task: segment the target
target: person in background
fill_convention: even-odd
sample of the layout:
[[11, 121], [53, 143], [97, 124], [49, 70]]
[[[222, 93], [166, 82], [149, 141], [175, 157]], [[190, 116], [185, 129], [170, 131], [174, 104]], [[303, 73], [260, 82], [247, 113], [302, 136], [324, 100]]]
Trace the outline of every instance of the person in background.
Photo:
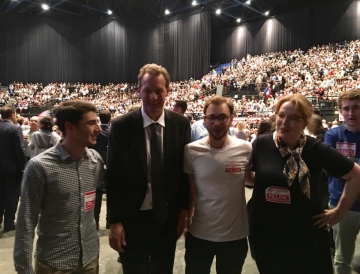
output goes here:
[[9, 107], [0, 108], [0, 112], [2, 119], [0, 123], [0, 224], [3, 224], [4, 232], [15, 230], [16, 226], [15, 222], [15, 216], [19, 199], [21, 186], [22, 172], [25, 168], [26, 160], [25, 151], [23, 141], [22, 130], [17, 124], [16, 117], [16, 113], [14, 109]]
[[269, 119], [267, 119], [260, 122], [257, 133], [257, 138], [260, 135], [272, 133], [274, 130], [274, 126], [273, 122]]
[[[276, 131], [272, 134], [261, 135], [253, 143], [253, 169], [255, 173], [255, 182], [249, 210], [250, 230], [253, 252], [259, 272], [263, 274], [268, 274], [290, 273], [294, 274], [315, 273], [329, 274], [333, 272], [327, 230], [340, 221], [360, 194], [360, 167], [334, 149], [304, 134], [304, 129], [309, 123], [313, 112], [311, 102], [303, 95], [298, 94], [281, 97], [275, 107], [276, 118], [275, 123]], [[327, 170], [334, 176], [343, 178], [347, 180], [343, 194], [336, 208], [325, 211], [321, 201], [319, 178], [323, 169]]]
[[54, 133], [52, 129], [54, 125], [54, 123], [53, 118], [49, 116], [44, 116], [39, 118], [40, 127], [39, 131], [33, 133], [31, 139], [29, 146], [31, 151], [31, 158], [34, 157], [43, 152], [51, 147], [53, 147], [61, 138], [55, 131]]
[[240, 121], [239, 121], [236, 126], [236, 131], [234, 133], [235, 137], [239, 139], [241, 139], [247, 141], [248, 136], [247, 135], [244, 131], [245, 127], [244, 123]]
[[[339, 108], [345, 123], [326, 132], [324, 142], [338, 151], [343, 155], [353, 162], [358, 163], [360, 156], [360, 90], [353, 89], [342, 93], [339, 97]], [[360, 201], [358, 198], [351, 206], [350, 210], [345, 216], [345, 218], [333, 227], [333, 235], [335, 243], [334, 269], [336, 274], [343, 274], [351, 273], [351, 264], [355, 249], [355, 243], [360, 227]], [[340, 203], [347, 184], [345, 180], [333, 176], [333, 172], [329, 169], [329, 177], [328, 184], [330, 195], [330, 199], [329, 204], [330, 208], [335, 208]]]
[[183, 100], [175, 100], [176, 103], [175, 104], [172, 109], [173, 111], [178, 113], [184, 115], [187, 109], [187, 102]]
[[[105, 165], [105, 171], [107, 164], [108, 142], [110, 131], [111, 114], [109, 110], [104, 110], [99, 113], [100, 122], [100, 126], [102, 130], [97, 136], [97, 140], [96, 144], [92, 147], [91, 148], [95, 149], [100, 155], [102, 158]], [[99, 230], [99, 223], [102, 201], [102, 197], [104, 193], [102, 189], [98, 188], [96, 190], [96, 196], [94, 213], [96, 225], [97, 230]], [[109, 229], [109, 225], [110, 224], [106, 223], [106, 229]]]
[[31, 151], [29, 145], [30, 144], [33, 133], [38, 131], [40, 126], [39, 123], [39, 117], [37, 116], [32, 116], [30, 119], [30, 131], [26, 134], [23, 135], [24, 140], [25, 152], [28, 161], [31, 157]]

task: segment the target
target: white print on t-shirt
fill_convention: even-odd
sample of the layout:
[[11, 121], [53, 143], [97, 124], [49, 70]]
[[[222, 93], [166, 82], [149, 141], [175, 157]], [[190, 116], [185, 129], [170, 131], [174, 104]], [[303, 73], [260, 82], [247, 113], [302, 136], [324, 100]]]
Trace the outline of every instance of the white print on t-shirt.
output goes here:
[[229, 174], [241, 174], [244, 172], [242, 172], [243, 170], [240, 162], [236, 162], [226, 161], [225, 164], [225, 172]]
[[84, 203], [85, 203], [84, 207], [84, 211], [86, 212], [91, 210], [94, 209], [95, 205], [95, 201], [96, 191], [94, 190], [95, 191], [86, 192], [84, 195]]
[[280, 187], [270, 186], [272, 187], [268, 187], [265, 191], [265, 197], [266, 201], [276, 203], [291, 204], [291, 200], [290, 193], [289, 189]]
[[348, 157], [355, 157], [356, 145], [356, 143], [342, 142], [337, 142], [336, 145], [336, 149], [345, 156]]

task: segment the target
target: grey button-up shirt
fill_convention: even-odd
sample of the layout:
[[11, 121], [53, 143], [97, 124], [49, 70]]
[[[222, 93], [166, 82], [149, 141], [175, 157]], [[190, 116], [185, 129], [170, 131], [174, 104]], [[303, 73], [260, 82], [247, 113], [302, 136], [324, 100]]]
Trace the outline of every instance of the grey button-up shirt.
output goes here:
[[95, 194], [96, 186], [103, 187], [104, 164], [101, 157], [95, 150], [87, 149], [81, 160], [74, 160], [62, 147], [60, 141], [57, 145], [30, 160], [25, 170], [22, 183], [21, 202], [18, 215], [14, 252], [15, 270], [20, 273], [34, 273], [32, 265], [32, 255], [35, 227], [37, 226], [38, 241], [36, 247], [36, 257], [43, 262], [59, 270], [74, 270], [78, 265], [80, 259], [84, 267], [97, 257], [99, 252], [99, 242], [94, 217]]

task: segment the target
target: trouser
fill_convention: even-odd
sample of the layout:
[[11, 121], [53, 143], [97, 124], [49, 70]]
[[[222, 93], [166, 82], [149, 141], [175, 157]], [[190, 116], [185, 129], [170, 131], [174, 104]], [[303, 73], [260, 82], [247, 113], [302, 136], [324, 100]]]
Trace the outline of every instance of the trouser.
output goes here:
[[35, 264], [35, 273], [38, 274], [98, 274], [99, 272], [99, 256], [97, 256], [94, 260], [87, 265], [86, 266], [82, 266], [82, 264], [81, 260], [79, 260], [79, 264], [75, 270], [58, 270], [42, 262], [38, 259], [36, 257]]
[[124, 274], [172, 274], [175, 255], [177, 236], [176, 226], [177, 222], [174, 221], [168, 222], [163, 228], [155, 223], [152, 210], [140, 211], [138, 218], [137, 216], [131, 223], [124, 222], [123, 224], [125, 232], [126, 246], [124, 246], [124, 252], [120, 254], [123, 271]]
[[245, 258], [246, 258], [248, 250], [247, 238], [233, 241], [221, 242], [213, 242], [197, 238], [188, 233], [185, 240], [185, 249], [186, 247], [185, 258], [186, 265], [185, 274], [209, 274], [214, 256], [216, 256], [216, 270], [217, 274], [237, 274], [241, 273]]
[[[333, 226], [333, 234], [335, 243], [335, 247], [334, 266], [335, 274], [351, 274], [352, 272], [351, 264], [355, 250], [355, 246], [356, 238], [359, 232], [360, 226], [360, 212], [353, 211], [349, 211], [341, 221], [337, 224]], [[330, 205], [330, 208], [334, 208], [334, 206]]]
[[1, 174], [0, 177], [0, 222], [1, 224], [4, 217], [4, 229], [11, 228], [14, 224], [15, 216], [19, 199], [21, 187], [21, 183], [22, 175], [21, 173], [17, 174]]

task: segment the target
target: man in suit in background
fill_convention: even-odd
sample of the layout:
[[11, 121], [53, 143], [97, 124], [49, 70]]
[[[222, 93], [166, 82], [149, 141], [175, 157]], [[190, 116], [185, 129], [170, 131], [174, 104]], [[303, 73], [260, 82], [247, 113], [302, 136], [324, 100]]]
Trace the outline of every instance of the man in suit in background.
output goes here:
[[2, 121], [0, 124], [0, 200], [0, 225], [4, 219], [4, 231], [10, 231], [15, 229], [15, 215], [17, 208], [20, 193], [22, 176], [22, 172], [25, 168], [26, 160], [25, 152], [21, 127], [17, 125], [15, 110], [9, 107], [3, 107], [0, 111], [2, 117]]
[[188, 119], [184, 116], [169, 110], [164, 110], [165, 99], [169, 91], [170, 77], [166, 69], [155, 64], [148, 64], [141, 68], [138, 77], [140, 95], [143, 103], [142, 107], [117, 118], [112, 123], [109, 137], [107, 191], [107, 201], [108, 217], [110, 225], [109, 242], [111, 247], [120, 252], [124, 274], [135, 273], [172, 274], [177, 239], [182, 233], [184, 228], [189, 194], [187, 177], [183, 170], [183, 153], [185, 145], [190, 142], [190, 127]]
[[[101, 156], [104, 162], [106, 169], [107, 161], [108, 139], [109, 139], [110, 129], [111, 114], [109, 110], [104, 110], [99, 113], [100, 122], [100, 126], [102, 130], [97, 136], [97, 140], [96, 144], [92, 148], [96, 150]], [[96, 191], [95, 209], [94, 210], [96, 225], [97, 230], [99, 230], [99, 216], [101, 211], [102, 197], [103, 193], [104, 193], [101, 189], [97, 188]], [[109, 229], [108, 224], [106, 224], [106, 228]]]

